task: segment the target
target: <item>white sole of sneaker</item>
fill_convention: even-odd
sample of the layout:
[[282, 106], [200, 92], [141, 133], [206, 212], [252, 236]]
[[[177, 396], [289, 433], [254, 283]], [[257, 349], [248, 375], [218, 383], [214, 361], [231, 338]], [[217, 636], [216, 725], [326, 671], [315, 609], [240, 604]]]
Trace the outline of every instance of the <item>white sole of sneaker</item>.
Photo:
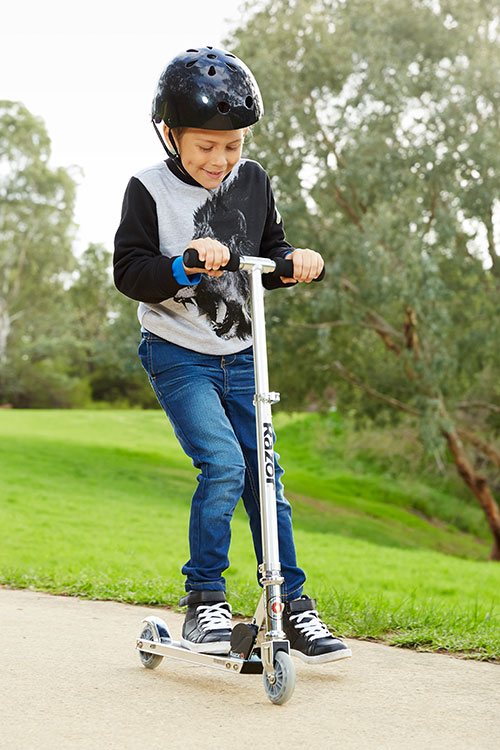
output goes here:
[[194, 643], [181, 637], [180, 643], [183, 648], [196, 653], [219, 654], [227, 654], [230, 650], [230, 642], [222, 642]]
[[309, 656], [295, 649], [291, 649], [290, 654], [297, 657], [306, 663], [311, 664], [319, 664], [332, 662], [352, 657], [352, 653], [350, 649], [343, 649], [338, 651], [321, 654], [314, 656]]

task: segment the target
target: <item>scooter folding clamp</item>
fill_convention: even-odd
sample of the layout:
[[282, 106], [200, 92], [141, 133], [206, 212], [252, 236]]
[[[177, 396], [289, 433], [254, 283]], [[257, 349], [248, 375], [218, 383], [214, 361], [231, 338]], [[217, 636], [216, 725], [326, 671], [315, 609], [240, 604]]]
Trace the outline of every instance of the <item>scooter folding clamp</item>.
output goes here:
[[266, 570], [264, 562], [258, 566], [260, 577], [260, 581], [263, 586], [276, 585], [280, 585], [284, 582], [284, 578], [281, 573], [281, 570]]
[[259, 402], [262, 403], [270, 403], [268, 404], [278, 403], [280, 400], [280, 394], [276, 392], [270, 392], [268, 393], [263, 393], [255, 394], [254, 399], [254, 405]]

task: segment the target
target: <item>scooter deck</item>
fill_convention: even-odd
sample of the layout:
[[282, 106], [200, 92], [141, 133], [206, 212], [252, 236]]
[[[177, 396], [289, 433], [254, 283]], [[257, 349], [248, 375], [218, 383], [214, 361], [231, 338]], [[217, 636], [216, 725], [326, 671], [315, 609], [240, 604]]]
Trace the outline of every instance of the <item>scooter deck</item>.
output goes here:
[[161, 656], [165, 656], [192, 663], [198, 663], [201, 665], [235, 673], [248, 674], [261, 674], [263, 671], [263, 665], [261, 660], [256, 655], [248, 659], [243, 659], [232, 654], [223, 655], [199, 653], [191, 651], [185, 648], [177, 641], [159, 642], [138, 638], [136, 642], [136, 648], [141, 651]]

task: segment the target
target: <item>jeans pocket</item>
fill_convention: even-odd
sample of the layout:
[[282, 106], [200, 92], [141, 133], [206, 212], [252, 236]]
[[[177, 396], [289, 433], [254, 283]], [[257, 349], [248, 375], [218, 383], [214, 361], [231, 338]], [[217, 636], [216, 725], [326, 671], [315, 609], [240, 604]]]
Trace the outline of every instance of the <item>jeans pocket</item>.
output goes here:
[[143, 335], [138, 348], [138, 355], [142, 365], [145, 371], [150, 375], [149, 368], [149, 352], [148, 354], [149, 347], [149, 343], [145, 336]]
[[161, 338], [149, 333], [144, 333], [138, 349], [138, 353], [142, 366], [151, 378], [155, 377], [159, 369], [160, 369], [158, 363], [162, 357], [157, 354], [162, 351], [162, 345], [166, 345], [168, 348], [168, 342]]

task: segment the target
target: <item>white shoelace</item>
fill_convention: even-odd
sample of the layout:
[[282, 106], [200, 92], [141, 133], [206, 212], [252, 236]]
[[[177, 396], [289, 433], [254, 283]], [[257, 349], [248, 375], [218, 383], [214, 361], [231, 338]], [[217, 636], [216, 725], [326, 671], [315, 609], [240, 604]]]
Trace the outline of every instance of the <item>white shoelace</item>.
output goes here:
[[211, 605], [202, 605], [197, 608], [196, 614], [198, 619], [198, 623], [201, 630], [206, 631], [231, 628], [231, 607], [226, 601]]
[[289, 620], [291, 621], [295, 620], [294, 627], [305, 635], [310, 640], [316, 640], [325, 637], [334, 637], [319, 617], [317, 610], [308, 610], [297, 614], [290, 615]]

